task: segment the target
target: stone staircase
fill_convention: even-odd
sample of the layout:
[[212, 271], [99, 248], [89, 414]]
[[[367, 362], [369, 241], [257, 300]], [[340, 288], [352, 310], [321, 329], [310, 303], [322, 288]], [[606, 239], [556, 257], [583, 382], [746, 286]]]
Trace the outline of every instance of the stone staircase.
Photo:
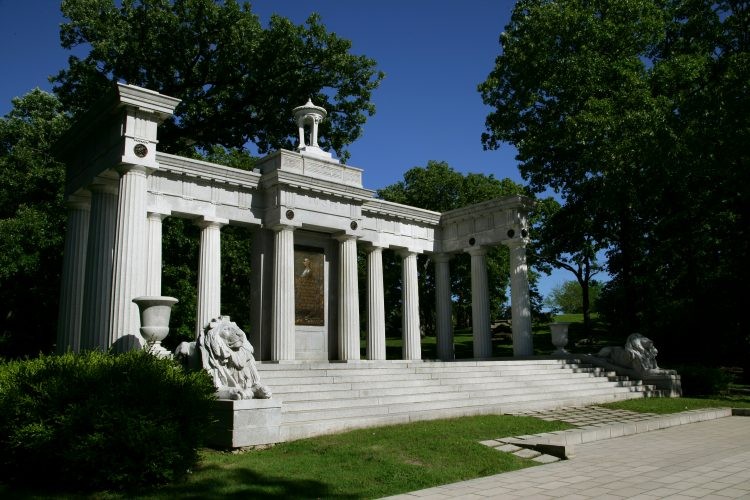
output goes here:
[[319, 362], [292, 364], [258, 363], [262, 383], [270, 387], [275, 399], [282, 401], [280, 440], [287, 441], [351, 429], [405, 423], [413, 421], [484, 414], [496, 414], [607, 402], [653, 395], [653, 387], [574, 360], [546, 359], [463, 361], [446, 362], [434, 361], [367, 361], [348, 363], [333, 363]]

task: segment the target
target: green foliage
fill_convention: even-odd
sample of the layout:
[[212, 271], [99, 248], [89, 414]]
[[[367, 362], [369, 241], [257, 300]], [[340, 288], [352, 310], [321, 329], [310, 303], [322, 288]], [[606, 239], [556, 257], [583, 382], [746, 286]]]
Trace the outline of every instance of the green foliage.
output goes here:
[[[499, 180], [490, 175], [468, 173], [464, 175], [450, 167], [446, 162], [428, 161], [426, 167], [414, 167], [406, 172], [403, 180], [379, 190], [377, 195], [385, 200], [440, 212], [447, 211], [502, 196], [525, 194], [523, 187], [508, 179]], [[460, 254], [451, 259], [451, 290], [454, 301], [454, 313], [458, 327], [469, 324], [471, 316], [471, 300], [470, 255]], [[487, 253], [487, 266], [491, 300], [490, 307], [492, 318], [505, 317], [506, 291], [509, 281], [508, 251], [504, 248], [492, 248]], [[388, 332], [397, 332], [401, 322], [401, 269], [400, 258], [387, 251], [384, 255], [384, 279]], [[428, 333], [434, 332], [435, 318], [435, 295], [434, 268], [427, 256], [419, 255], [418, 260], [421, 323]]]
[[[492, 107], [483, 139], [486, 148], [496, 148], [506, 141], [518, 147], [521, 173], [537, 193], [551, 188], [564, 198], [563, 219], [551, 223], [552, 232], [540, 240], [555, 243], [548, 254], [595, 255], [598, 249], [608, 249], [608, 272], [613, 278], [603, 291], [600, 305], [613, 325], [625, 334], [640, 331], [677, 356], [704, 362], [748, 362], [750, 350], [744, 297], [735, 291], [744, 289], [748, 276], [750, 179], [749, 152], [745, 145], [750, 142], [750, 12], [742, 1], [696, 2], [689, 0], [606, 2], [581, 2], [574, 0], [524, 0], [517, 2], [511, 21], [501, 36], [502, 52], [486, 81], [479, 88], [485, 103]], [[703, 349], [709, 323], [712, 350]]]
[[[567, 314], [583, 314], [583, 297], [581, 285], [576, 281], [567, 281], [554, 287], [545, 301], [546, 304], [558, 310]], [[590, 287], [589, 291], [590, 295], [591, 307], [594, 311], [596, 306], [596, 301], [601, 290], [601, 285], [594, 281]]]
[[726, 393], [733, 378], [731, 374], [717, 367], [706, 366], [701, 364], [685, 364], [672, 367], [680, 374], [683, 394], [687, 396], [713, 396]]
[[[60, 102], [52, 95], [36, 89], [13, 101], [13, 109], [0, 120], [0, 249], [0, 355], [13, 357], [49, 348], [54, 340], [65, 218], [63, 199], [64, 166], [55, 160], [50, 149], [68, 126], [68, 119], [62, 112]], [[38, 314], [41, 309], [48, 314]]]
[[71, 55], [68, 67], [54, 78], [55, 90], [65, 105], [75, 110], [87, 109], [113, 81], [122, 80], [182, 99], [173, 119], [164, 124], [160, 132], [160, 148], [170, 152], [182, 152], [195, 146], [207, 150], [217, 146], [240, 149], [252, 141], [261, 154], [283, 147], [291, 149], [296, 129], [291, 113], [292, 108], [302, 104], [310, 97], [328, 110], [328, 119], [321, 126], [319, 140], [321, 146], [335, 150], [340, 158], [348, 158], [346, 147], [359, 137], [367, 117], [375, 112], [370, 96], [385, 75], [375, 70], [375, 61], [364, 56], [350, 54], [351, 42], [327, 31], [318, 15], [312, 14], [304, 25], [298, 26], [281, 16], [273, 16], [265, 29], [247, 2], [204, 0], [64, 0], [61, 5], [63, 14], [70, 20], [61, 26], [61, 46], [70, 49], [86, 43], [92, 49], [84, 59]]
[[31, 360], [0, 363], [0, 445], [4, 451], [0, 459], [0, 481], [19, 485], [39, 484], [40, 474], [44, 476], [44, 483], [57, 489], [70, 490], [136, 489], [165, 483], [181, 477], [197, 462], [197, 451], [209, 421], [214, 389], [205, 371], [186, 373], [170, 360], [159, 359], [142, 351], [133, 351], [126, 354], [114, 355], [97, 352], [44, 356]]

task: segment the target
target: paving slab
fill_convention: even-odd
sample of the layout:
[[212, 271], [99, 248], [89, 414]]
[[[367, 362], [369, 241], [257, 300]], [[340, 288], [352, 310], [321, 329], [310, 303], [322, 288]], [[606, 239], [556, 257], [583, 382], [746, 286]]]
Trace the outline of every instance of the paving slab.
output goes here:
[[[642, 433], [577, 445], [575, 458], [483, 478], [480, 483], [475, 480], [432, 488], [418, 492], [422, 499], [434, 493], [436, 498], [575, 498], [580, 499], [625, 498], [750, 498], [750, 418], [737, 416], [712, 419]], [[391, 498], [404, 499], [417, 499], [416, 493], [408, 493]], [[614, 476], [613, 471], [631, 471], [635, 473]], [[554, 483], [558, 487], [552, 490], [544, 486]], [[460, 488], [464, 484], [472, 486], [466, 490]]]

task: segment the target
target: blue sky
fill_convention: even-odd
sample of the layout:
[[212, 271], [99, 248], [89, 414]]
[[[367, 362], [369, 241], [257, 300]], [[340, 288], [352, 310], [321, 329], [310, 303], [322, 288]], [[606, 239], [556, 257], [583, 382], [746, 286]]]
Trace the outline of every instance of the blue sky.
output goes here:
[[[476, 86], [486, 79], [500, 50], [498, 37], [508, 21], [514, 4], [513, 0], [466, 0], [459, 2], [428, 0], [381, 0], [374, 2], [335, 0], [257, 0], [250, 3], [264, 23], [274, 12], [301, 24], [314, 10], [328, 29], [353, 42], [352, 52], [374, 58], [387, 76], [372, 97], [377, 110], [364, 127], [363, 136], [350, 147], [350, 165], [364, 169], [365, 188], [377, 189], [401, 180], [404, 172], [413, 166], [425, 166], [428, 160], [446, 161], [458, 171], [489, 174], [521, 183], [513, 147], [507, 146], [495, 151], [484, 151], [481, 144], [484, 120], [489, 110], [482, 102]], [[11, 109], [11, 99], [37, 87], [50, 91], [48, 77], [66, 66], [69, 52], [59, 47], [59, 26], [64, 20], [59, 11], [59, 2], [54, 0], [0, 0], [0, 68], [0, 115], [4, 115]], [[572, 278], [571, 273], [560, 271], [540, 282], [540, 291], [546, 293], [552, 286]]]

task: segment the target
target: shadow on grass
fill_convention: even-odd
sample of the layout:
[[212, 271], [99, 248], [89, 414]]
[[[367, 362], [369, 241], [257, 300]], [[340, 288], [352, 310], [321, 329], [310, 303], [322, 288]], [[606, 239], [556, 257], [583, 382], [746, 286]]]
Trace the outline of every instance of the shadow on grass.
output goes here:
[[[211, 464], [201, 468], [201, 479], [197, 481], [190, 479], [182, 484], [165, 487], [157, 491], [148, 492], [142, 497], [149, 498], [303, 498], [320, 498], [349, 499], [360, 498], [355, 495], [334, 493], [328, 485], [319, 481], [307, 480], [297, 480], [289, 478], [270, 475], [262, 475], [248, 469], [227, 470], [219, 466]], [[290, 476], [294, 476], [294, 471], [289, 471]]]
[[[91, 493], [54, 491], [54, 489], [13, 488], [6, 485], [0, 485], [0, 496], [4, 498], [25, 499], [88, 499], [92, 498], [103, 499], [123, 499], [136, 497], [142, 499], [170, 499], [174, 498], [189, 499], [266, 498], [327, 498], [344, 500], [362, 497], [355, 495], [334, 493], [326, 483], [310, 480], [300, 480], [268, 475], [262, 475], [248, 469], [228, 470], [220, 466], [211, 464], [200, 468], [200, 479], [196, 480], [189, 477], [184, 481], [154, 489], [122, 492], [95, 492]], [[292, 476], [295, 471], [288, 471]]]

